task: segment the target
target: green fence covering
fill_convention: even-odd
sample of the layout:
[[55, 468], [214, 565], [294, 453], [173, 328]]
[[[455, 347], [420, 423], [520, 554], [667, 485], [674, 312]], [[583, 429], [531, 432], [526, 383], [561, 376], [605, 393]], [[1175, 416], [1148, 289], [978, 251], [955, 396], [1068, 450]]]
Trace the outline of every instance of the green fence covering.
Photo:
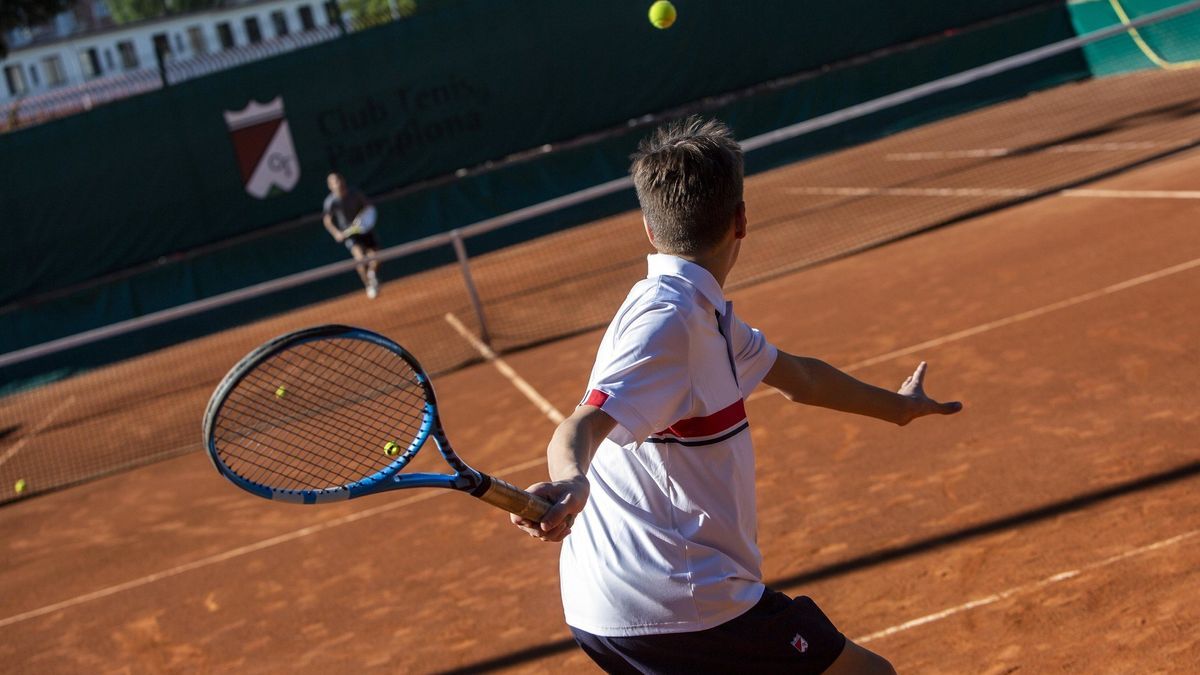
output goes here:
[[337, 168], [370, 194], [619, 123], [633, 117], [1037, 4], [1034, 0], [993, 0], [970, 2], [851, 0], [822, 3], [762, 0], [754, 4], [680, 1], [680, 18], [672, 30], [658, 31], [645, 18], [645, 0], [584, 0], [532, 3], [527, 0], [463, 0], [408, 19], [98, 108], [90, 112], [0, 137], [0, 226], [5, 244], [0, 255], [0, 304], [81, 282], [166, 255], [255, 230], [313, 211], [324, 196], [324, 175]]
[[[344, 249], [332, 241], [317, 222], [307, 222], [294, 227], [273, 228], [250, 240], [93, 287], [86, 291], [4, 314], [0, 323], [0, 353], [6, 352], [346, 258]], [[739, 137], [745, 138], [1069, 37], [1073, 31], [1064, 5], [1028, 13], [1018, 18], [900, 50], [885, 57], [813, 74], [792, 84], [725, 104], [709, 112], [730, 123]], [[380, 202], [379, 236], [386, 247], [481, 220], [625, 175], [628, 156], [645, 130], [633, 130], [607, 139]], [[1087, 75], [1087, 65], [1076, 52], [1047, 61], [752, 153], [746, 167], [753, 172], [880, 136], [952, 114]], [[0, 378], [19, 386], [65, 368], [86, 368], [326, 297], [359, 289], [356, 276], [351, 273], [184, 324], [174, 324], [3, 370]], [[468, 242], [473, 255], [636, 206], [631, 191], [544, 216]], [[449, 261], [449, 248], [381, 267], [385, 278]], [[319, 171], [310, 197], [318, 204], [325, 191]], [[221, 125], [226, 162], [233, 163], [228, 133]], [[240, 196], [246, 195], [236, 168], [231, 168]], [[367, 175], [346, 172], [372, 189]], [[297, 208], [310, 212], [314, 205], [306, 200]], [[294, 122], [290, 106], [286, 117]]]

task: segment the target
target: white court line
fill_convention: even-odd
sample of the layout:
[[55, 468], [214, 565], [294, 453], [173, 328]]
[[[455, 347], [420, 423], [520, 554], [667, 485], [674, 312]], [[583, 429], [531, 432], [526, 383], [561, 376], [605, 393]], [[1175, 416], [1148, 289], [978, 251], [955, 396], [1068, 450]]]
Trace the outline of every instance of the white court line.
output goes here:
[[[1200, 257], [1189, 261], [1107, 286], [1101, 289], [981, 324], [943, 336], [856, 362], [840, 369], [851, 372], [930, 348], [953, 342], [1072, 306], [1172, 275], [1200, 267]], [[776, 389], [768, 388], [757, 391], [747, 398], [748, 402], [771, 395], [780, 393]]]
[[[1039, 194], [1036, 190], [1020, 188], [939, 188], [935, 187], [917, 188], [889, 187], [814, 186], [786, 188], [785, 192], [792, 194], [830, 196], [887, 196], [910, 197], [1024, 197]], [[1200, 191], [1077, 189], [1068, 189], [1055, 193], [1059, 196], [1077, 198], [1124, 198], [1147, 199], [1200, 199]]]
[[14, 456], [27, 444], [29, 440], [35, 437], [51, 423], [58, 415], [63, 410], [73, 403], [75, 399], [75, 395], [70, 395], [57, 406], [47, 415], [27, 434], [18, 441], [0, 457], [0, 467]]
[[836, 196], [891, 196], [914, 197], [1023, 197], [1038, 194], [1035, 190], [1019, 188], [914, 188], [886, 187], [842, 187], [801, 187], [787, 188], [783, 191], [792, 194]]
[[1118, 198], [1149, 199], [1200, 199], [1200, 191], [1129, 190], [1093, 189], [1069, 189], [1061, 192], [1061, 196], [1073, 197]]
[[[1126, 151], [1133, 150], [1151, 150], [1183, 147], [1195, 143], [1193, 139], [1174, 141], [1147, 141], [1064, 144], [1052, 146], [1042, 151], [1053, 154]], [[959, 150], [889, 153], [884, 156], [887, 161], [917, 161], [947, 159], [1001, 157], [1029, 152], [1026, 148], [976, 148]]]
[[1084, 565], [1076, 569], [1058, 573], [1037, 581], [1015, 587], [953, 607], [896, 625], [858, 638], [853, 638], [854, 642], [862, 644], [944, 619], [969, 610], [992, 604], [1016, 595], [1038, 590], [1056, 583], [1077, 577], [1084, 573], [1173, 545], [1200, 534], [1200, 530], [1194, 530], [1183, 534], [1140, 547]]
[[[450, 490], [426, 490], [408, 497], [395, 500], [382, 505], [289, 532], [128, 581], [9, 617], [0, 620], [0, 628], [144, 586], [158, 581], [249, 554], [371, 517], [415, 503], [449, 494]], [[500, 469], [493, 475], [505, 475], [544, 465], [546, 461], [543, 457]]]
[[487, 360], [542, 412], [555, 424], [561, 423], [564, 419], [563, 414], [558, 410], [490, 348], [469, 331], [453, 313], [447, 313], [444, 317], [447, 322]]

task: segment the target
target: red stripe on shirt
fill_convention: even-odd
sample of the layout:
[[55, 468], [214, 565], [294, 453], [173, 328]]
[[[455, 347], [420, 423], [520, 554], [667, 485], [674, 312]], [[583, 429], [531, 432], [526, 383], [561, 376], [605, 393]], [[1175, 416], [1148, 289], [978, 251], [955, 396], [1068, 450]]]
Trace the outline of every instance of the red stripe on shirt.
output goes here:
[[590, 405], [600, 408], [610, 397], [608, 394], [599, 390], [590, 390], [584, 400], [580, 405]]
[[698, 438], [711, 436], [731, 428], [746, 419], [746, 414], [743, 400], [739, 399], [728, 407], [707, 416], [684, 419], [673, 424], [665, 430], [658, 432], [655, 436], [669, 434], [681, 439], [688, 438]]

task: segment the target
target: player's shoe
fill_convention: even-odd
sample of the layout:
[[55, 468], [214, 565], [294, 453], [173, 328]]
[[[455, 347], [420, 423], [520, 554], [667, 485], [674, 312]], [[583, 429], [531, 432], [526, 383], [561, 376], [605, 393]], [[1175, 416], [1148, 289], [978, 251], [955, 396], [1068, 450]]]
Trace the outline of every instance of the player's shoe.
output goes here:
[[375, 279], [371, 279], [366, 287], [366, 292], [369, 299], [374, 299], [378, 296], [378, 292], [379, 288], [378, 283]]

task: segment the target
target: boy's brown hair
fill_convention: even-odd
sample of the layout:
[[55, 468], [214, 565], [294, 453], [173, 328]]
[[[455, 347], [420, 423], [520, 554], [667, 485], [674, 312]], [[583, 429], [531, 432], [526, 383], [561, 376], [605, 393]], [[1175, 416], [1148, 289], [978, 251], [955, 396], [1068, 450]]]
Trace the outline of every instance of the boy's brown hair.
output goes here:
[[743, 153], [728, 127], [719, 121], [692, 117], [662, 126], [641, 142], [630, 169], [643, 214], [656, 246], [660, 251], [683, 255], [701, 255], [719, 243], [728, 231], [730, 220], [743, 197]]

